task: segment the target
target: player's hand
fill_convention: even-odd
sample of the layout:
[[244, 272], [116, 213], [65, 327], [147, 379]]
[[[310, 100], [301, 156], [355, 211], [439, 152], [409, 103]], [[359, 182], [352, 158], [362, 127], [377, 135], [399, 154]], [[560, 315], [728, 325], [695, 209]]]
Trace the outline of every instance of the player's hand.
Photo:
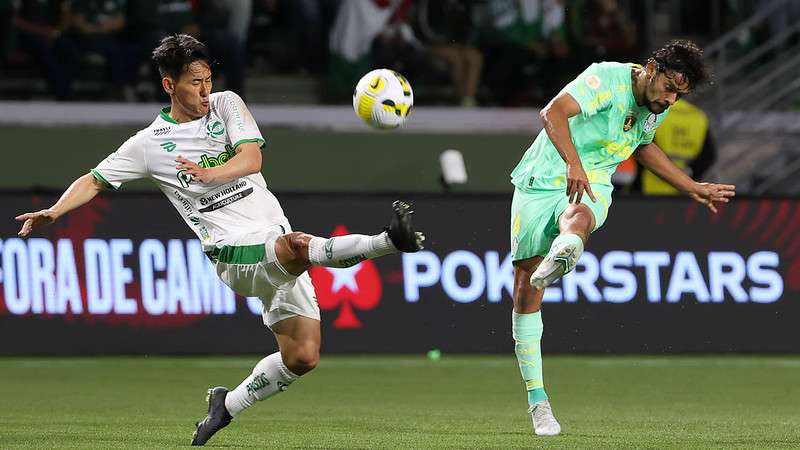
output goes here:
[[24, 237], [29, 235], [34, 228], [48, 225], [52, 223], [57, 219], [57, 215], [52, 210], [47, 209], [36, 212], [31, 212], [19, 215], [15, 219], [23, 222], [22, 226], [17, 236]]
[[593, 193], [587, 176], [581, 164], [567, 164], [567, 190], [566, 194], [569, 198], [569, 202], [578, 204], [581, 203], [582, 196], [585, 191], [592, 201], [596, 203], [596, 199]]
[[689, 192], [689, 196], [698, 202], [707, 206], [713, 213], [719, 212], [714, 204], [715, 202], [728, 203], [730, 199], [735, 196], [735, 185], [707, 183], [696, 183], [697, 185], [694, 191]]
[[175, 160], [177, 163], [176, 168], [191, 176], [193, 180], [203, 183], [212, 183], [216, 180], [214, 174], [209, 168], [204, 168], [197, 164], [179, 155]]

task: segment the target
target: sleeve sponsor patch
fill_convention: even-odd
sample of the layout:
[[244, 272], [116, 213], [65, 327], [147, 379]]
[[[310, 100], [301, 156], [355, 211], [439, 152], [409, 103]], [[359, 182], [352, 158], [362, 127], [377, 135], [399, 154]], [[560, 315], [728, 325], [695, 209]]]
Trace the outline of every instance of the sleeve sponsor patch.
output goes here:
[[599, 76], [593, 74], [586, 77], [585, 81], [588, 87], [589, 87], [594, 90], [598, 90], [602, 83], [602, 82]]

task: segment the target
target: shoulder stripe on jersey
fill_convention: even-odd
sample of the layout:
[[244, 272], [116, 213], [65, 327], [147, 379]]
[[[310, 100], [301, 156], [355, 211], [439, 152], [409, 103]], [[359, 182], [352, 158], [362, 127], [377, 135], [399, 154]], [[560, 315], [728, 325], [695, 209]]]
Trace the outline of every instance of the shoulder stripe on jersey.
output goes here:
[[95, 178], [106, 186], [116, 190], [118, 190], [118, 187], [109, 182], [100, 172], [93, 168], [90, 172]]
[[266, 148], [265, 147], [265, 140], [260, 138], [252, 138], [248, 139], [242, 139], [238, 141], [233, 145], [233, 149], [235, 150], [238, 146], [244, 143], [253, 142], [259, 143], [259, 147], [262, 149]]

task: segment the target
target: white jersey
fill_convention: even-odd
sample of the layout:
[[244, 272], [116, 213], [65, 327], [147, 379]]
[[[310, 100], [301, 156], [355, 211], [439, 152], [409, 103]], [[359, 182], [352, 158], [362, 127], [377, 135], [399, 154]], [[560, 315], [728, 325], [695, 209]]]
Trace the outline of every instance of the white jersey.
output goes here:
[[226, 183], [205, 184], [194, 180], [182, 170], [176, 169], [175, 158], [179, 155], [204, 167], [213, 167], [223, 164], [233, 157], [237, 146], [246, 142], [257, 142], [263, 148], [264, 140], [253, 117], [240, 97], [230, 90], [209, 95], [209, 113], [202, 118], [185, 123], [178, 123], [169, 116], [169, 107], [163, 109], [150, 126], [140, 131], [129, 139], [91, 171], [96, 178], [108, 186], [118, 189], [122, 183], [143, 178], [152, 179], [169, 199], [189, 226], [197, 234], [206, 252], [237, 240], [239, 236], [256, 234], [272, 225], [289, 225], [280, 204], [268, 189], [261, 173], [252, 174]]

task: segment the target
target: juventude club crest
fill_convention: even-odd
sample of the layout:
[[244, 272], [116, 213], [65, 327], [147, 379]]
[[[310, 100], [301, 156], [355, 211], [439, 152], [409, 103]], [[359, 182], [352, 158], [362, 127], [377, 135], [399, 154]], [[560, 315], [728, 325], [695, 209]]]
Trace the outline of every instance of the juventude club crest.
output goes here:
[[215, 138], [220, 136], [225, 132], [224, 127], [221, 121], [217, 120], [207, 126], [207, 134]]

